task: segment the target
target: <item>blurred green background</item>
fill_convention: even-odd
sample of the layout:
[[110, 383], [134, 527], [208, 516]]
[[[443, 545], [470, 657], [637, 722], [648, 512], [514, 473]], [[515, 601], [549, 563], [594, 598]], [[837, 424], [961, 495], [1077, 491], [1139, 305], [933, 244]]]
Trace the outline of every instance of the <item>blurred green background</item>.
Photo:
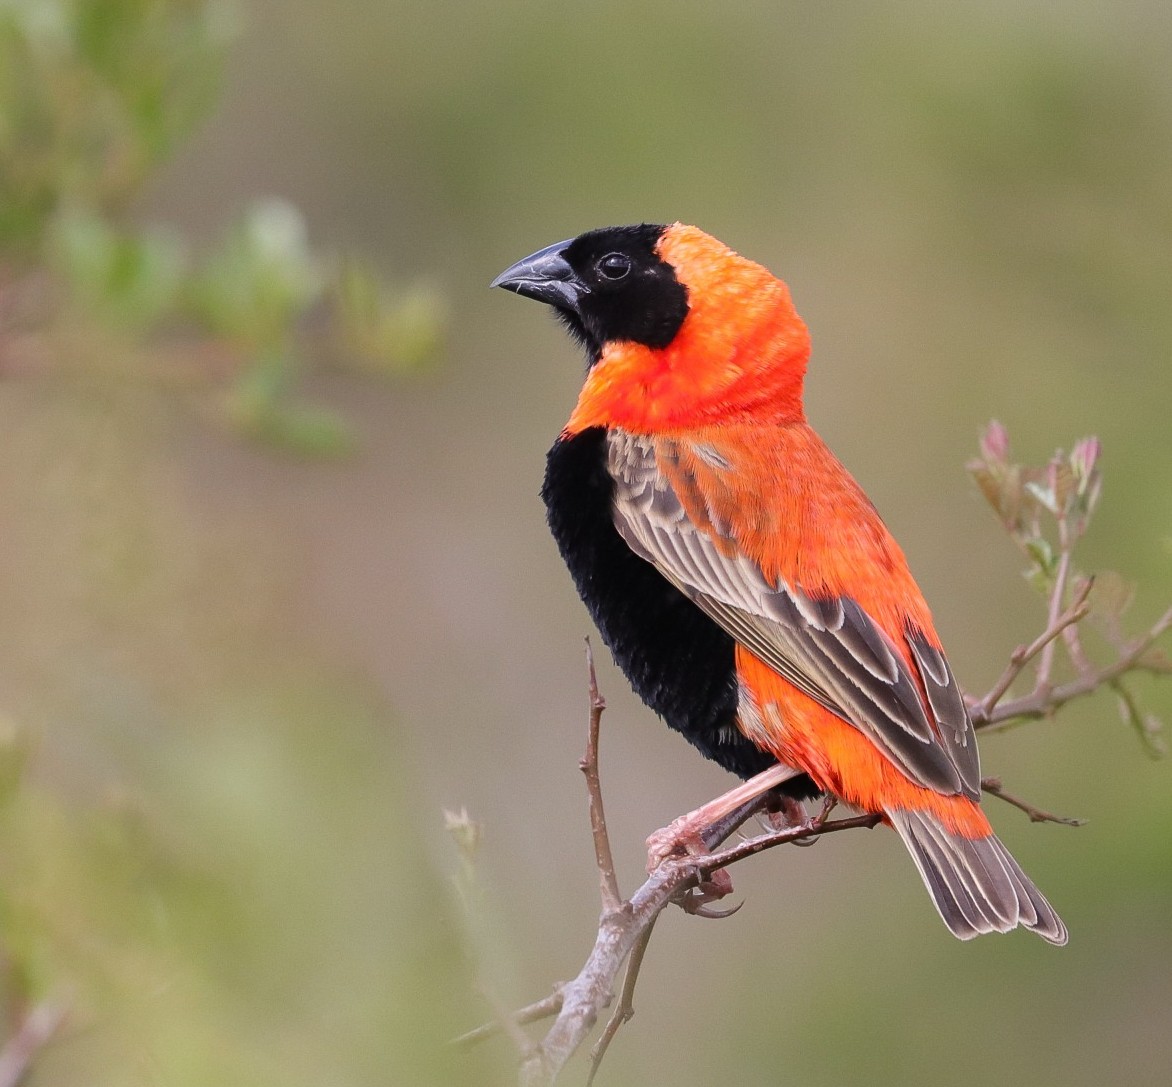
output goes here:
[[[1136, 629], [1172, 600], [1172, 65], [1172, 7], [1156, 0], [985, 4], [426, 3], [284, 0], [1, 0], [0, 22], [0, 1004], [10, 1029], [45, 999], [70, 1011], [27, 1079], [34, 1085], [494, 1083], [512, 1078], [505, 1043], [454, 1053], [442, 1041], [488, 1016], [478, 985], [519, 1006], [578, 970], [595, 932], [596, 883], [577, 761], [585, 734], [582, 636], [591, 629], [545, 530], [537, 494], [545, 451], [573, 404], [582, 366], [542, 309], [485, 288], [497, 271], [537, 247], [595, 226], [643, 220], [695, 222], [787, 279], [815, 338], [808, 412], [904, 543], [965, 686], [982, 691], [1044, 619], [1015, 554], [961, 469], [986, 419], [1003, 419], [1022, 458], [1037, 461], [1088, 432], [1104, 441], [1105, 497], [1081, 558], [1137, 581]], [[948, 937], [893, 835], [859, 833], [759, 858], [734, 873], [745, 908], [727, 923], [667, 915], [648, 954], [633, 1023], [618, 1037], [599, 1082], [619, 1084], [1159, 1084], [1172, 1066], [1172, 805], [1167, 766], [1147, 759], [1106, 695], [983, 745], [984, 769], [1040, 805], [1091, 820], [1082, 830], [1037, 825], [991, 801], [996, 826], [1071, 927], [1062, 952], [1020, 934], [963, 945]], [[640, 880], [645, 834], [729, 784], [637, 704], [607, 660], [603, 774], [624, 889]], [[466, 806], [484, 825], [475, 939], [461, 917], [441, 809]], [[1135, 683], [1150, 709], [1172, 711], [1172, 687]]]

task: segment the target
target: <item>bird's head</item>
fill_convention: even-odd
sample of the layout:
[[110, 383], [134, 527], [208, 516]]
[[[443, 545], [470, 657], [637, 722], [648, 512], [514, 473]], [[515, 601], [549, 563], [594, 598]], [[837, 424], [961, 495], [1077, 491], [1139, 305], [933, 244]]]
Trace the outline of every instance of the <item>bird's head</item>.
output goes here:
[[603, 228], [542, 249], [504, 271], [492, 284], [549, 304], [587, 350], [591, 368], [567, 430], [574, 433], [590, 426], [619, 426], [638, 432], [651, 432], [743, 417], [784, 421], [802, 418], [801, 391], [810, 346], [806, 327], [793, 308], [787, 287], [764, 267], [746, 259], [695, 227], [678, 224]]

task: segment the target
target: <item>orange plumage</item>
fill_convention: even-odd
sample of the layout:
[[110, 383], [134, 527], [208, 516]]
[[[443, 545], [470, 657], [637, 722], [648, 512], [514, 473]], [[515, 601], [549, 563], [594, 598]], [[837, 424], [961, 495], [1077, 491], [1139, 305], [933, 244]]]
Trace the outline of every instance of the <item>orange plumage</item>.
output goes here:
[[[593, 363], [560, 441], [562, 451], [602, 434], [613, 528], [629, 550], [652, 567], [735, 643], [736, 727], [755, 747], [808, 775], [817, 786], [866, 811], [880, 813], [903, 837], [944, 919], [961, 938], [1022, 924], [1058, 944], [1067, 938], [1061, 921], [993, 834], [981, 807], [974, 733], [925, 602], [901, 551], [865, 494], [805, 420], [801, 391], [810, 351], [809, 335], [781, 280], [692, 226], [595, 231], [518, 264], [497, 282], [552, 303], [593, 352]], [[648, 663], [634, 619], [612, 620], [616, 597], [602, 598], [607, 567], [582, 558], [608, 536], [583, 546], [572, 499], [547, 477], [547, 501], [558, 542], [612, 649], [647, 701], [672, 675]]]

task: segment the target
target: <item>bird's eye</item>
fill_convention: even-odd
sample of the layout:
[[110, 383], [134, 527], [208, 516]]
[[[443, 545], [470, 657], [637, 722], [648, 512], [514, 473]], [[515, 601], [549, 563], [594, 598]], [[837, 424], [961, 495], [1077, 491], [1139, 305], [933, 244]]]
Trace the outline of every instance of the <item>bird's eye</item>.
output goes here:
[[604, 278], [613, 281], [620, 280], [628, 274], [631, 268], [630, 258], [621, 253], [615, 252], [603, 256], [597, 263], [597, 269]]

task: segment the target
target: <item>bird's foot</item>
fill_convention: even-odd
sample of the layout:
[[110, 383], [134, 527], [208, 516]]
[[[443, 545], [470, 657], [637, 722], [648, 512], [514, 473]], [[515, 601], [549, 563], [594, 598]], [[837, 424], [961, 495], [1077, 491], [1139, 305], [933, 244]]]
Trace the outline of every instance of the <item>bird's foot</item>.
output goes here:
[[760, 823], [767, 832], [775, 832], [804, 826], [810, 819], [802, 802], [793, 797], [782, 794], [770, 799], [769, 806], [759, 816]]
[[[668, 826], [657, 831], [647, 839], [649, 873], [654, 873], [664, 862], [681, 860], [687, 857], [703, 857], [710, 852], [701, 837], [701, 831], [709, 824], [693, 819], [697, 812], [676, 820]], [[719, 869], [700, 876], [697, 885], [681, 892], [674, 900], [689, 914], [711, 918], [729, 917], [740, 909], [740, 904], [727, 910], [712, 910], [708, 904], [724, 898], [733, 892], [732, 880], [727, 870]]]
[[[653, 833], [647, 840], [649, 873], [654, 873], [664, 862], [673, 857], [704, 856], [710, 852], [702, 837], [704, 831], [743, 805], [798, 774], [798, 770], [778, 763], [719, 797], [675, 820], [668, 826]], [[700, 874], [698, 887], [689, 890], [680, 905], [703, 916], [727, 916], [731, 911], [711, 911], [704, 908], [708, 902], [727, 896], [732, 890], [731, 878], [725, 870], [717, 870]]]
[[[759, 815], [759, 821], [766, 833], [776, 833], [788, 830], [801, 829], [814, 830], [820, 828], [837, 802], [833, 796], [826, 794], [821, 809], [817, 815], [811, 816], [803, 804], [794, 798], [786, 796], [780, 796], [775, 804]], [[794, 845], [808, 847], [817, 843], [818, 837], [810, 837], [794, 841]]]
[[719, 797], [676, 819], [668, 826], [653, 833], [647, 840], [649, 872], [654, 872], [666, 858], [676, 853], [696, 853], [698, 848], [706, 852], [701, 836], [704, 831], [740, 806], [797, 775], [800, 771], [778, 763]]
[[691, 813], [675, 820], [669, 825], [654, 832], [646, 839], [647, 855], [647, 871], [652, 874], [669, 857], [682, 854], [697, 855], [707, 851], [700, 834], [705, 826], [697, 824], [693, 817], [697, 813]]

